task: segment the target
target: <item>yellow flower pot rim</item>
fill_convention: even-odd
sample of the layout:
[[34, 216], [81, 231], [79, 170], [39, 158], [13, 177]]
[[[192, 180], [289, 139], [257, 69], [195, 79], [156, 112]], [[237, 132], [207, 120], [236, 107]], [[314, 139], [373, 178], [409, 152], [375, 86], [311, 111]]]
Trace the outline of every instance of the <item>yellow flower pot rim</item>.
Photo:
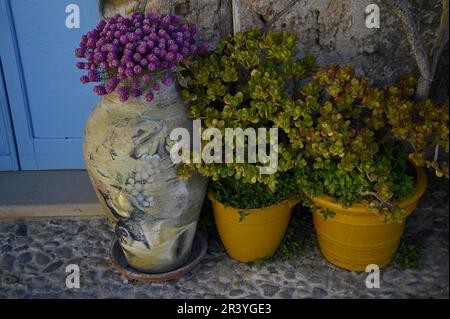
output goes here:
[[[306, 194], [315, 204], [329, 208], [347, 212], [350, 213], [368, 213], [373, 214], [367, 209], [367, 205], [363, 203], [355, 203], [349, 207], [344, 207], [340, 204], [333, 201], [333, 197], [324, 194], [314, 197]], [[404, 208], [417, 202], [421, 198], [425, 191], [427, 186], [427, 182], [426, 171], [422, 168], [415, 166], [416, 174], [417, 175], [416, 182], [416, 189], [415, 193], [407, 197], [396, 202], [396, 203], [400, 208]]]
[[[300, 202], [300, 200], [299, 196], [295, 196], [291, 198], [284, 200], [276, 204], [259, 208], [248, 209], [238, 208], [230, 206], [227, 206], [231, 208], [232, 208], [236, 210], [241, 210], [246, 212], [247, 213], [256, 213], [266, 209], [278, 206], [280, 206], [286, 203], [290, 206], [288, 207], [293, 207]], [[217, 202], [221, 204], [225, 207], [227, 207], [226, 205], [214, 198], [215, 192], [210, 189], [207, 194], [208, 199], [213, 202]]]

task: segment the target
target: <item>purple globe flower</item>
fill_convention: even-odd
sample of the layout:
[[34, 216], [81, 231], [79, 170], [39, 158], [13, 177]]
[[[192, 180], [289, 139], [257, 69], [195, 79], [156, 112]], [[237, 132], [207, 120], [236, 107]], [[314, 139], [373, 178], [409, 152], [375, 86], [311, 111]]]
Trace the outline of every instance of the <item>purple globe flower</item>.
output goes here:
[[130, 42], [132, 42], [136, 41], [137, 38], [135, 34], [133, 33], [129, 33], [128, 32], [127, 37]]
[[81, 83], [85, 84], [90, 82], [89, 77], [85, 75], [83, 76], [81, 76], [80, 79]]
[[161, 38], [162, 37], [167, 34], [166, 30], [162, 29], [160, 29], [158, 30], [158, 34]]
[[110, 62], [109, 65], [110, 69], [115, 69], [119, 67], [120, 66], [120, 62], [118, 60], [114, 60]]
[[94, 60], [94, 52], [86, 52], [84, 55], [84, 56], [89, 62], [93, 62]]
[[162, 59], [164, 59], [166, 57], [167, 51], [165, 50], [160, 50], [160, 52], [158, 56]]
[[152, 49], [152, 51], [154, 55], [158, 56], [160, 54], [161, 50], [160, 48], [156, 47]]
[[106, 81], [105, 89], [108, 94], [114, 92], [117, 86], [120, 82], [121, 81], [117, 78], [111, 78]]
[[131, 94], [134, 98], [137, 98], [143, 95], [142, 89], [141, 91], [138, 87], [137, 89], [132, 89]]
[[181, 48], [181, 52], [184, 56], [185, 55], [189, 54], [189, 48], [188, 48], [184, 46]]
[[116, 59], [116, 54], [115, 54], [111, 52], [110, 51], [107, 55], [107, 61], [110, 62]]
[[178, 36], [175, 38], [175, 42], [180, 45], [182, 45], [184, 42], [184, 40], [182, 36]]
[[134, 50], [135, 46], [135, 44], [131, 42], [130, 42], [125, 45], [125, 49]]
[[198, 49], [199, 54], [200, 53], [204, 53], [208, 52], [210, 48], [209, 44], [204, 42], [205, 43], [202, 43]]
[[125, 74], [129, 79], [130, 77], [130, 79], [134, 77], [134, 72], [132, 68], [127, 68], [125, 72]]
[[84, 34], [81, 38], [80, 44], [87, 45], [88, 39], [89, 38], [85, 35]]
[[150, 83], [154, 80], [153, 79], [151, 75], [147, 73], [148, 74], [145, 74], [142, 78], [145, 83]]
[[141, 74], [143, 70], [141, 66], [139, 65], [135, 65], [133, 69], [133, 70], [135, 74], [136, 75], [137, 75]]
[[[106, 20], [100, 20], [96, 27], [81, 37], [79, 46], [75, 51], [76, 57], [85, 60], [76, 64], [77, 68], [87, 70], [87, 74], [80, 78], [81, 83], [100, 82], [103, 76], [109, 77], [103, 85], [97, 85], [93, 90], [100, 95], [105, 95], [117, 91], [121, 101], [125, 102], [131, 97], [137, 97], [143, 94], [140, 86], [142, 82], [151, 86], [151, 90], [146, 95], [146, 100], [151, 101], [154, 97], [152, 91], [160, 91], [160, 84], [155, 82], [153, 72], [169, 72], [173, 73], [177, 71], [177, 66], [188, 53], [200, 53], [207, 50], [203, 44], [199, 47], [195, 46], [195, 35], [198, 30], [195, 26], [191, 27], [186, 24], [182, 17], [165, 14], [134, 12], [130, 18], [117, 14]], [[171, 85], [174, 80], [167, 75], [161, 82], [165, 85]], [[125, 86], [122, 81], [126, 81]]]
[[137, 53], [144, 54], [145, 54], [147, 49], [147, 48], [146, 44], [142, 44], [144, 45], [140, 45], [137, 50], [139, 52]]
[[144, 34], [148, 35], [151, 31], [151, 27], [147, 24], [145, 25], [144, 25], [142, 29], [143, 29]]
[[149, 92], [145, 94], [145, 99], [149, 102], [153, 101], [154, 97], [153, 93]]
[[94, 61], [98, 63], [104, 62], [106, 59], [106, 57], [104, 53], [102, 52], [98, 52], [94, 54]]
[[175, 44], [170, 44], [168, 48], [169, 50], [170, 51], [174, 53], [178, 51], [178, 46]]
[[151, 22], [155, 21], [159, 19], [159, 15], [157, 13], [149, 12], [148, 14], [147, 12], [147, 17]]
[[175, 73], [177, 70], [177, 66], [173, 64], [169, 66], [169, 71], [173, 73]]
[[140, 82], [138, 80], [134, 79], [130, 81], [130, 85], [133, 90], [139, 89], [140, 87]]
[[87, 44], [86, 44], [88, 48], [94, 48], [96, 43], [94, 38], [88, 38]]
[[128, 43], [128, 39], [126, 35], [122, 35], [121, 37], [120, 35], [120, 43], [124, 44], [124, 45]]
[[165, 56], [165, 60], [171, 62], [175, 60], [175, 56], [174, 53], [170, 52], [168, 52]]
[[96, 82], [100, 81], [100, 77], [98, 73], [96, 71], [90, 70], [87, 75], [90, 81], [92, 82]]
[[152, 90], [157, 92], [158, 91], [159, 91], [161, 87], [160, 86], [158, 83], [155, 83], [154, 85], [153, 83]]
[[85, 57], [86, 50], [82, 48], [77, 48], [75, 51], [75, 55], [79, 58], [81, 58]]
[[158, 59], [156, 55], [154, 54], [150, 54], [147, 58], [148, 61], [152, 63], [158, 61]]
[[133, 56], [133, 60], [137, 62], [139, 62], [142, 58], [141, 54], [139, 53], [135, 53]]
[[86, 63], [82, 62], [77, 62], [76, 67], [79, 69], [85, 69]]
[[129, 89], [127, 87], [123, 86], [124, 87], [119, 88], [118, 92], [119, 98], [121, 102], [126, 102], [129, 98]]
[[161, 61], [160, 63], [160, 67], [163, 69], [168, 69], [169, 65], [169, 62], [165, 61]]
[[177, 63], [180, 63], [184, 58], [184, 56], [180, 53], [176, 53], [175, 55], [175, 59]]
[[172, 85], [173, 81], [174, 80], [170, 77], [169, 76], [165, 77], [162, 81], [162, 82], [165, 86], [169, 86]]
[[105, 87], [100, 85], [99, 86], [95, 86], [93, 89], [93, 91], [97, 94], [101, 96], [108, 94]]

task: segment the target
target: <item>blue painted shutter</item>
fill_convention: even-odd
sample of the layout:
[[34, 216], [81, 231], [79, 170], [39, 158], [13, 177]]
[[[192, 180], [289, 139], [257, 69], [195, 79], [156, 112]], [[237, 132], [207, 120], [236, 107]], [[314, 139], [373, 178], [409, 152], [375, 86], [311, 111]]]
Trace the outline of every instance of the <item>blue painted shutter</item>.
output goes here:
[[[92, 86], [83, 85], [78, 81], [83, 72], [75, 68], [76, 58], [73, 53], [79, 42], [81, 36], [96, 25], [98, 18], [96, 1], [92, 0], [45, 0], [0, 0], [0, 53], [3, 61], [6, 86], [12, 117], [21, 169], [27, 170], [46, 169], [79, 169], [84, 168], [82, 153], [82, 135], [84, 126], [90, 112], [99, 98], [91, 91]], [[66, 7], [70, 4], [76, 4], [80, 7], [81, 24], [79, 29], [70, 29], [66, 27]]]

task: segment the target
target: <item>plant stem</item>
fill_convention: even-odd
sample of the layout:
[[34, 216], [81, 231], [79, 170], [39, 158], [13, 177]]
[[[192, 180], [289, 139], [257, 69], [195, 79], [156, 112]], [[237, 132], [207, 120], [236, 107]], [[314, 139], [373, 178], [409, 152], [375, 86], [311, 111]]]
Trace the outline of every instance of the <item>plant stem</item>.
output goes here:
[[390, 207], [394, 206], [390, 203], [381, 198], [377, 193], [368, 191], [366, 192], [361, 192], [360, 195], [365, 196], [372, 196], [374, 197], [381, 202]]
[[432, 161], [437, 162], [439, 153], [439, 150], [440, 146], [438, 142], [435, 147], [434, 160]]
[[265, 33], [267, 32], [270, 27], [274, 24], [284, 15], [299, 1], [297, 0], [293, 0], [283, 9], [278, 13], [262, 28], [262, 32]]
[[441, 56], [445, 46], [449, 39], [449, 0], [443, 0], [442, 8], [442, 12], [440, 24], [436, 33], [436, 37], [433, 48], [432, 53], [431, 81], [435, 80], [434, 79], [440, 57]]
[[408, 42], [410, 46], [418, 67], [420, 73], [420, 77], [417, 84], [415, 100], [423, 100], [428, 97], [431, 87], [431, 73], [429, 59], [426, 51], [423, 45], [418, 29], [411, 12], [408, 8], [406, 2], [403, 0], [384, 0], [399, 20], [403, 28]]

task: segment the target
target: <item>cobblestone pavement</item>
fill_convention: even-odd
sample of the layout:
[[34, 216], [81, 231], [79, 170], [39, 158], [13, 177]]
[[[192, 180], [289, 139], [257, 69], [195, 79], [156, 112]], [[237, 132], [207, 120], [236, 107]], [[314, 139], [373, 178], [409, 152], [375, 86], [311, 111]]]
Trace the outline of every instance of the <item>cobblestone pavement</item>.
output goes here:
[[[207, 256], [194, 272], [179, 280], [158, 284], [149, 284], [130, 282], [113, 270], [106, 257], [114, 236], [106, 219], [10, 220], [0, 221], [0, 298], [374, 298], [449, 298], [449, 227], [448, 186], [446, 181], [433, 179], [416, 212], [409, 218], [407, 233], [421, 232], [426, 243], [421, 255], [424, 265], [421, 270], [400, 270], [392, 266], [382, 271], [379, 289], [369, 289], [365, 287], [366, 274], [342, 270], [325, 261], [316, 247], [303, 256], [290, 261], [276, 260], [261, 266], [236, 262], [227, 256], [216, 236], [210, 236]], [[67, 289], [65, 283], [67, 274], [64, 269], [70, 264], [78, 264], [81, 272], [81, 289]]]

